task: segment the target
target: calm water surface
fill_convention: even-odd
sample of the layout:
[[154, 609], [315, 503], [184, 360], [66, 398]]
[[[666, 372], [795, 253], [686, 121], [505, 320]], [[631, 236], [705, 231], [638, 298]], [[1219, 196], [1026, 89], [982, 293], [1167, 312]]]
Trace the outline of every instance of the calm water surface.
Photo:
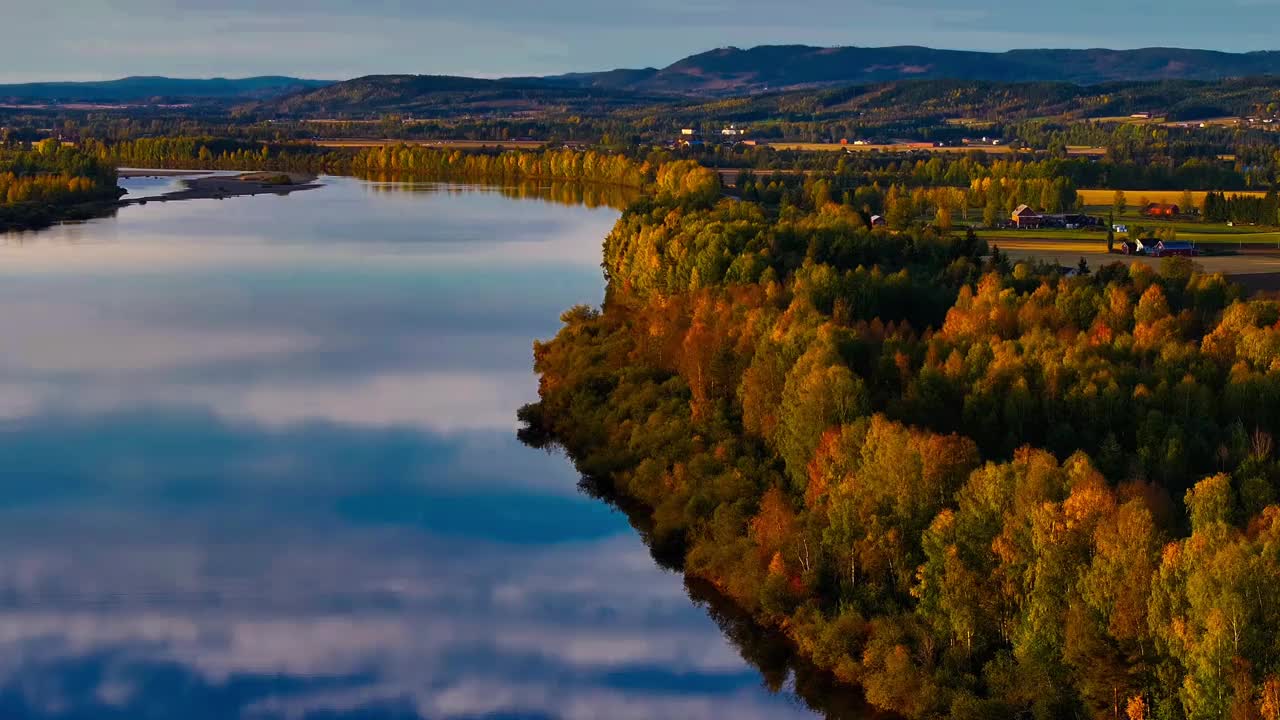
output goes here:
[[[453, 186], [380, 184], [326, 177], [326, 188], [293, 195], [170, 203], [124, 208], [118, 217], [0, 239], [0, 718], [29, 718], [785, 718], [811, 715], [791, 692], [773, 694], [675, 575], [658, 568], [623, 516], [578, 492], [576, 474], [563, 458], [524, 448], [515, 438], [514, 410], [537, 395], [529, 345], [555, 332], [562, 309], [601, 300], [600, 243], [618, 213]], [[127, 181], [148, 194], [171, 180]]]

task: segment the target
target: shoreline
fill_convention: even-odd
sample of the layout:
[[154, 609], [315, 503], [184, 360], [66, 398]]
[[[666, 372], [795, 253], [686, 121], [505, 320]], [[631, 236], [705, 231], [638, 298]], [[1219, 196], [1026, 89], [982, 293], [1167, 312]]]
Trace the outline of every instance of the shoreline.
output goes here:
[[203, 199], [220, 199], [268, 194], [281, 195], [323, 187], [314, 174], [271, 172], [248, 172], [235, 175], [214, 175], [212, 171], [131, 169], [118, 170], [118, 178], [163, 177], [191, 177], [183, 182], [185, 188], [151, 196], [122, 199], [104, 199], [70, 205], [29, 204], [21, 217], [10, 217], [0, 214], [0, 233], [33, 232], [66, 222], [79, 222], [112, 215], [120, 208], [132, 205], [144, 205], [150, 202], [162, 202]]
[[[120, 206], [145, 204], [149, 202], [162, 202], [201, 199], [219, 199], [267, 194], [280, 195], [322, 187], [321, 183], [316, 182], [317, 176], [311, 174], [278, 172], [249, 172], [234, 176], [212, 175], [207, 171], [203, 174], [183, 181], [185, 188], [157, 195], [121, 200]], [[168, 171], [169, 175], [151, 175], [152, 171], [130, 171], [135, 173], [124, 177], [168, 177], [194, 175], [185, 171]]]
[[121, 179], [140, 178], [153, 178], [197, 176], [204, 176], [213, 175], [215, 171], [207, 170], [158, 169], [136, 168], [117, 168], [117, 177]]

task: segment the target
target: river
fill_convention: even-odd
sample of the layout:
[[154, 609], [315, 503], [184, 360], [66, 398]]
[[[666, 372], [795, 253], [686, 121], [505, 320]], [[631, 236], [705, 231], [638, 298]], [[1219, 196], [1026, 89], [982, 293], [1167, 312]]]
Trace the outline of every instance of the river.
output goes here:
[[[551, 201], [538, 191], [323, 178], [324, 187], [297, 194], [149, 204], [124, 208], [114, 217], [0, 239], [0, 718], [22, 719], [257, 718], [812, 718], [788, 671], [749, 664], [700, 602], [692, 602], [681, 575], [659, 568], [623, 515], [578, 491], [578, 478], [564, 457], [528, 449], [517, 442], [514, 411], [536, 397], [530, 342], [553, 335], [564, 308], [601, 300], [600, 245], [618, 210]], [[173, 180], [125, 180], [134, 193], [168, 187]]]

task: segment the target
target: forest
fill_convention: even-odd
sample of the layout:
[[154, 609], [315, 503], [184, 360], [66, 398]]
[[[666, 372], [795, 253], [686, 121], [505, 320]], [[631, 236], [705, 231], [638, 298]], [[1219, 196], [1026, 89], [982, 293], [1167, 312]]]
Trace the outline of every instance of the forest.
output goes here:
[[39, 227], [58, 220], [78, 217], [92, 210], [89, 205], [101, 205], [115, 200], [121, 195], [114, 166], [76, 148], [66, 147], [54, 140], [45, 140], [30, 148], [0, 147], [0, 230]]
[[593, 488], [626, 507], [644, 509], [646, 536], [656, 553], [677, 556], [688, 574], [711, 584], [761, 624], [784, 633], [807, 660], [862, 690], [873, 706], [909, 718], [1280, 718], [1280, 483], [1274, 433], [1280, 420], [1280, 302], [1245, 296], [1240, 288], [1184, 258], [1168, 258], [1158, 267], [1113, 264], [1068, 275], [1056, 266], [1012, 262], [974, 237], [914, 223], [900, 232], [868, 228], [863, 214], [825, 192], [800, 193], [782, 206], [721, 198], [718, 175], [689, 161], [660, 167], [604, 243], [607, 296], [601, 308], [573, 307], [555, 339], [534, 345], [540, 400], [520, 410], [527, 444], [566, 449]]

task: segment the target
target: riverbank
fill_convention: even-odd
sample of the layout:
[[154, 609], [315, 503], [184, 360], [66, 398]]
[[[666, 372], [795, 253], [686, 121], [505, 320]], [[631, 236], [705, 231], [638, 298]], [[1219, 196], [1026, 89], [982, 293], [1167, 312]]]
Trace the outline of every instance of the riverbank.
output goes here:
[[321, 187], [315, 175], [304, 173], [272, 172], [251, 172], [238, 175], [215, 174], [209, 171], [131, 169], [118, 170], [118, 177], [124, 179], [173, 177], [182, 179], [182, 189], [149, 196], [123, 199], [106, 199], [71, 205], [28, 203], [0, 207], [0, 232], [32, 231], [43, 229], [62, 222], [77, 222], [108, 216], [121, 207], [148, 203], [203, 199], [223, 199], [233, 197], [269, 194], [282, 195]]
[[112, 200], [104, 200], [65, 206], [38, 204], [26, 204], [20, 207], [10, 206], [0, 207], [0, 233], [41, 230], [63, 222], [77, 222], [109, 216], [120, 206], [120, 201]]
[[155, 178], [201, 176], [211, 175], [214, 171], [204, 170], [162, 169], [132, 168], [118, 168], [117, 177], [121, 179], [142, 178]]

